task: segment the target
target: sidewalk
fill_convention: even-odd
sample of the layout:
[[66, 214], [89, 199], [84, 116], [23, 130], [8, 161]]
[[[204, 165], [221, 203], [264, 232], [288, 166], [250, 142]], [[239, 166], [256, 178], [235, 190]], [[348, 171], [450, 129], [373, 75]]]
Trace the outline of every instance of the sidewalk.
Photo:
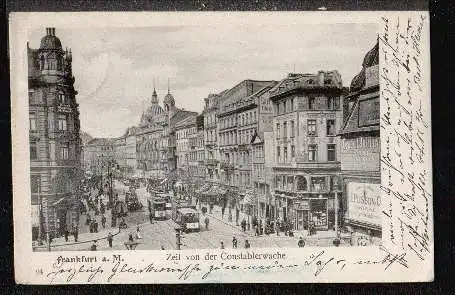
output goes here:
[[[206, 215], [210, 217], [218, 220], [224, 223], [241, 231], [242, 229], [240, 224], [243, 218], [248, 222], [248, 215], [243, 212], [239, 212], [238, 226], [236, 223], [235, 216], [236, 218], [235, 212], [235, 208], [232, 212], [232, 221], [229, 221], [229, 211], [227, 207], [225, 210], [224, 217], [223, 219], [221, 207], [215, 205], [213, 208], [211, 215], [209, 212], [209, 208], [207, 208], [208, 210], [206, 214]], [[246, 234], [250, 236], [254, 236], [254, 231], [251, 227], [249, 231], [248, 228], [245, 233]], [[251, 217], [250, 217], [250, 223], [251, 221]]]

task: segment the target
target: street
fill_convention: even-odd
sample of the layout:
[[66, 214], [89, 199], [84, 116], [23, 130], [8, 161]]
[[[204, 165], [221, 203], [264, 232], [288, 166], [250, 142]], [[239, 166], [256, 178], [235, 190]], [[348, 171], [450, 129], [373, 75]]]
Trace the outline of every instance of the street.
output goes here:
[[[152, 224], [143, 221], [148, 219], [145, 215], [145, 211], [131, 213], [127, 218], [128, 228], [119, 230], [117, 228], [105, 229], [97, 233], [83, 233], [79, 235], [78, 243], [74, 243], [74, 238], [70, 236], [69, 241], [65, 242], [64, 238], [59, 238], [54, 240], [51, 251], [90, 250], [93, 240], [97, 240], [97, 250], [126, 250], [125, 244], [128, 240], [130, 233], [135, 237], [137, 226], [139, 226], [141, 235], [140, 239], [134, 239], [137, 244], [136, 250], [147, 250], [176, 249], [176, 230], [177, 225], [172, 219], [156, 221]], [[245, 240], [248, 240], [252, 248], [282, 247], [291, 248], [296, 248], [300, 235], [297, 234], [293, 237], [286, 236], [282, 233], [278, 236], [274, 234], [258, 236], [254, 236], [251, 231], [244, 233], [239, 226], [212, 215], [208, 214], [210, 221], [208, 230], [202, 227], [205, 216], [201, 215], [201, 232], [182, 233], [181, 249], [212, 249], [221, 247], [221, 242], [223, 242], [225, 248], [232, 248], [232, 238], [236, 237], [238, 244], [238, 248], [244, 248]], [[305, 246], [332, 246], [333, 236], [333, 232], [321, 232], [311, 237], [305, 237]], [[109, 231], [114, 235], [112, 248], [110, 249], [106, 238]], [[37, 249], [37, 251], [47, 251], [45, 246]], [[133, 221], [141, 221], [137, 223]]]

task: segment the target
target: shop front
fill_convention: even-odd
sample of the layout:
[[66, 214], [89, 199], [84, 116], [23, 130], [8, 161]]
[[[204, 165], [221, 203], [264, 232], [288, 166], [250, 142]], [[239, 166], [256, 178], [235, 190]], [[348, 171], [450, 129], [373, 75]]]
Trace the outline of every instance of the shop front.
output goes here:
[[382, 215], [380, 191], [380, 187], [379, 180], [372, 180], [379, 182], [377, 183], [370, 182], [367, 180], [362, 181], [356, 180], [346, 180], [345, 185], [347, 194], [346, 223], [355, 237], [354, 242], [358, 240], [360, 244], [358, 246], [366, 246], [364, 242], [368, 240], [368, 244], [376, 244], [380, 243], [381, 237]]
[[294, 201], [294, 207], [296, 211], [295, 226], [295, 230], [307, 230], [310, 224], [313, 224], [316, 230], [329, 230], [329, 204], [332, 201], [325, 197], [320, 198], [309, 198], [301, 199]]

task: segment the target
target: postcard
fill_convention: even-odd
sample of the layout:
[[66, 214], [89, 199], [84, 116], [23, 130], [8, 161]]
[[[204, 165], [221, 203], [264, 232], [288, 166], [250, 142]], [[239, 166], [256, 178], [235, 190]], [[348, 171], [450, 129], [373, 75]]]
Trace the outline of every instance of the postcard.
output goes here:
[[15, 274], [18, 284], [198, 283], [284, 282], [418, 282], [434, 280], [430, 83], [429, 15], [427, 11], [375, 12], [149, 12], [11, 13], [10, 18], [10, 40]]

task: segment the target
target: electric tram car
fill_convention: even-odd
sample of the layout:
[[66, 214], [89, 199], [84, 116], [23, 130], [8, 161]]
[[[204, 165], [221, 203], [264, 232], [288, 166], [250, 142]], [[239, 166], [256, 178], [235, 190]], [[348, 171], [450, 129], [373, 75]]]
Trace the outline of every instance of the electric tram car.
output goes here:
[[189, 207], [181, 207], [176, 210], [176, 214], [175, 221], [180, 227], [184, 232], [192, 232], [190, 231], [198, 232], [200, 231], [199, 212], [193, 208]]

